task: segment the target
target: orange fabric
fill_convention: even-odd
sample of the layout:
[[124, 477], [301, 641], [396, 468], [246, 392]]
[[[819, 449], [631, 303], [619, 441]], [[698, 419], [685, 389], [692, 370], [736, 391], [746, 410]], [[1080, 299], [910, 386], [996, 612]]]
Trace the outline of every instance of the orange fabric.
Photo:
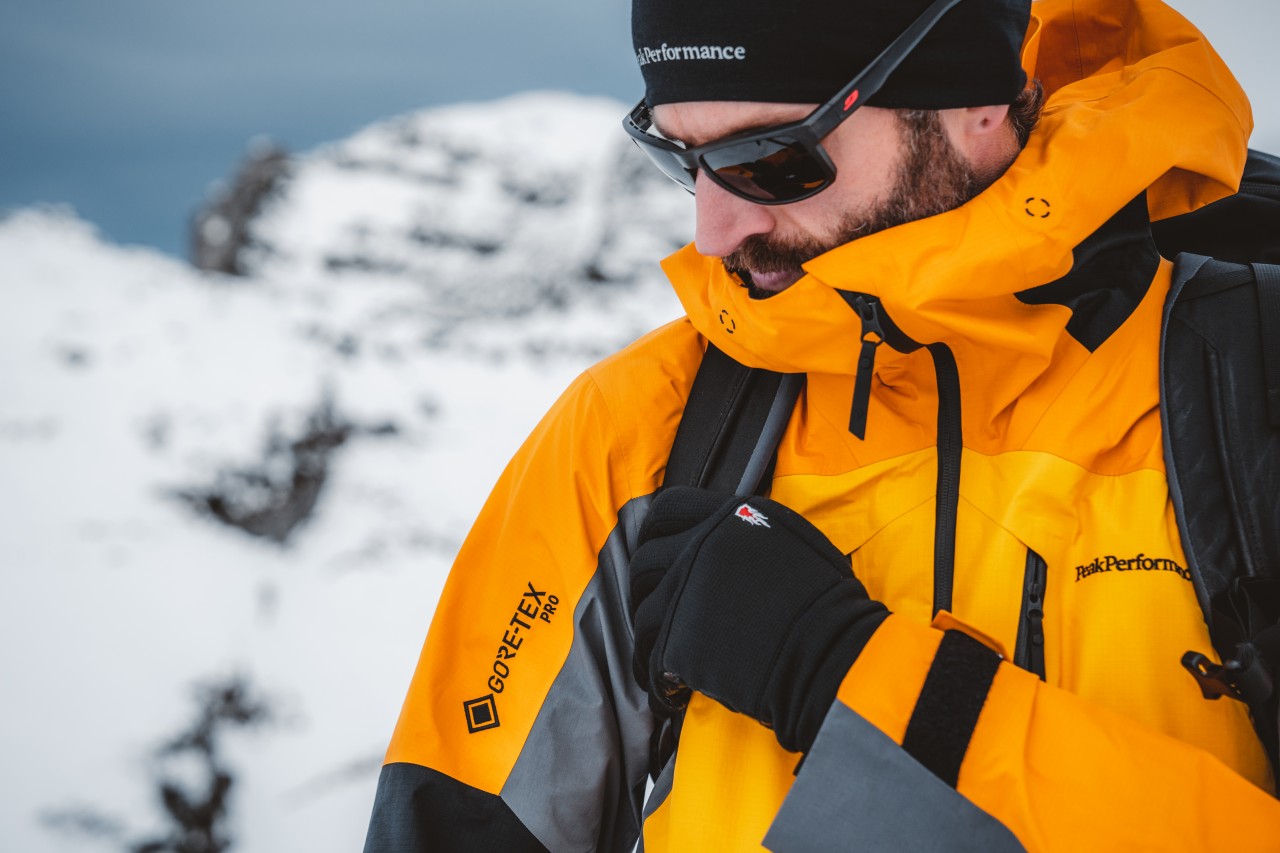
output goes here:
[[[899, 742], [942, 633], [931, 628], [938, 391], [930, 352], [878, 349], [866, 441], [847, 429], [861, 327], [837, 289], [874, 294], [907, 336], [951, 348], [959, 371], [963, 439], [952, 616], [1009, 652], [1015, 649], [1028, 550], [1048, 564], [1044, 612], [1046, 682], [1002, 663], [961, 771], [960, 791], [1003, 821], [1032, 849], [1280, 849], [1280, 807], [1263, 792], [1272, 785], [1265, 757], [1239, 702], [1206, 702], [1177, 661], [1187, 649], [1212, 649], [1185, 565], [1165, 481], [1155, 353], [1171, 267], [1165, 262], [1124, 324], [1092, 352], [1067, 333], [1068, 307], [1025, 304], [1015, 294], [1059, 279], [1073, 267], [1076, 247], [1143, 191], [1155, 219], [1190, 210], [1233, 191], [1242, 169], [1251, 122], [1248, 103], [1225, 67], [1196, 30], [1158, 0], [1039, 0], [1023, 56], [1049, 92], [1043, 121], [1005, 177], [960, 209], [858, 240], [810, 261], [803, 279], [775, 298], [754, 301], [722, 265], [688, 247], [663, 263], [688, 315], [592, 369], [568, 390], [512, 461], [466, 541], [438, 609], [387, 758], [427, 765], [484, 791], [499, 792], [518, 759], [541, 703], [576, 638], [570, 621], [623, 504], [658, 488], [683, 405], [708, 339], [745, 364], [809, 376], [779, 451], [772, 496], [808, 517], [847, 554], [869, 593], [894, 611], [846, 677], [839, 699]], [[782, 751], [768, 729], [697, 696], [685, 722], [670, 795], [645, 826], [645, 850], [755, 851], [793, 778], [798, 756]], [[498, 700], [502, 727], [469, 734], [461, 703], [485, 694], [498, 648], [528, 581], [559, 596], [558, 616], [529, 630]], [[1227, 812], [1242, 834], [1218, 844]], [[592, 820], [592, 803], [563, 821]]]
[[[1008, 827], [1029, 850], [1194, 850], [1273, 851], [1280, 848], [1280, 802], [1232, 772], [1216, 757], [1163, 734], [1135, 724], [1131, 719], [1041, 683], [1034, 675], [1002, 663], [976, 726], [956, 788]], [[899, 743], [942, 633], [891, 615], [841, 684], [838, 699]]]
[[[678, 417], [701, 354], [700, 342], [683, 321], [652, 334], [632, 347], [633, 359], [614, 358], [595, 369], [606, 376], [605, 392], [590, 374], [580, 377], [554, 405], [505, 470], [463, 546], [439, 602], [412, 684], [386, 756], [386, 762], [423, 763], [481, 790], [497, 794], [511, 771], [543, 700], [573, 642], [572, 616], [583, 590], [595, 572], [599, 550], [617, 522], [617, 512], [631, 497], [652, 492], [660, 477]], [[461, 703], [493, 692], [502, 725], [476, 736], [469, 732]], [[524, 596], [529, 584], [558, 600], [548, 622], [519, 610], [535, 603]], [[633, 373], [644, 364], [646, 347], [668, 357], [658, 371], [646, 371], [642, 384]], [[650, 432], [631, 413], [641, 406], [651, 414], [665, 413]], [[520, 646], [502, 653], [505, 635]], [[502, 692], [495, 692], [489, 678], [502, 678]], [[668, 358], [681, 349], [679, 338], [684, 340], [684, 359]], [[634, 397], [638, 389], [646, 393], [643, 405]], [[523, 621], [532, 627], [510, 635]]]

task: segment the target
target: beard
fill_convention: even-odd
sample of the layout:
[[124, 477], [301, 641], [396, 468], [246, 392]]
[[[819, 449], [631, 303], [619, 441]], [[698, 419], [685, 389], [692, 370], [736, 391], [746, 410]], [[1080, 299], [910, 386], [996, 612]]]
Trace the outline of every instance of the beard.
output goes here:
[[766, 298], [775, 292], [757, 287], [748, 273], [792, 274], [796, 280], [803, 275], [802, 264], [838, 246], [902, 224], [930, 217], [961, 206], [991, 185], [1004, 170], [982, 175], [963, 158], [950, 141], [936, 111], [903, 110], [897, 114], [904, 153], [888, 194], [872, 202], [868, 209], [845, 215], [830, 238], [823, 240], [810, 236], [785, 240], [758, 234], [750, 236], [732, 253], [723, 259], [726, 269], [744, 281], [755, 298]]

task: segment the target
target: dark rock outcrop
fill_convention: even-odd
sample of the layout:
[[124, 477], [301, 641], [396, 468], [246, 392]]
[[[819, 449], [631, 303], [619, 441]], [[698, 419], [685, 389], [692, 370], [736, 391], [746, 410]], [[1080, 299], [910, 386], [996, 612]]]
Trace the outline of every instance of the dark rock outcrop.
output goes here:
[[199, 269], [243, 277], [247, 272], [240, 257], [243, 250], [251, 244], [250, 223], [259, 211], [264, 200], [274, 192], [289, 170], [289, 156], [283, 149], [271, 143], [252, 146], [230, 185], [219, 190], [193, 217], [190, 230], [190, 262]]

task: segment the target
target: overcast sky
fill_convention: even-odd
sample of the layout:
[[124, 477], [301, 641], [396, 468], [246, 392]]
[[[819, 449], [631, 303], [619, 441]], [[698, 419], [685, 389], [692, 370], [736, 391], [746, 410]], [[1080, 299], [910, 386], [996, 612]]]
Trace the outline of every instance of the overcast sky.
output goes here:
[[[422, 106], [494, 97], [531, 88], [560, 88], [633, 100], [641, 89], [629, 41], [629, 0], [476, 0], [445, 2], [438, 0], [221, 0], [199, 3], [156, 0], [9, 0], [0, 3], [0, 207], [47, 201], [69, 203], [113, 238], [183, 253], [186, 219], [213, 180], [227, 176], [253, 136], [268, 135], [295, 151], [344, 136], [371, 121]], [[1280, 70], [1273, 46], [1280, 16], [1278, 0], [1173, 0], [1215, 42], [1253, 97], [1259, 125], [1254, 144], [1280, 151], [1280, 98], [1274, 93]]]

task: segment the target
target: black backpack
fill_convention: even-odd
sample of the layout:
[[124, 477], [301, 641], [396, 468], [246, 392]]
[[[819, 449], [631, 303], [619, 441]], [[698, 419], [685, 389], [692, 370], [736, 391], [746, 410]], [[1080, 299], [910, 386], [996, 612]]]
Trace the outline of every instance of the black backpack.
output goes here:
[[[1163, 257], [1177, 257], [1173, 285], [1165, 306], [1160, 359], [1161, 408], [1168, 480], [1190, 572], [1221, 665], [1193, 649], [1181, 660], [1209, 700], [1227, 696], [1245, 703], [1274, 767], [1280, 768], [1280, 720], [1275, 682], [1280, 678], [1280, 265], [1280, 226], [1280, 158], [1251, 150], [1239, 192], [1192, 213], [1153, 224], [1153, 235]], [[804, 377], [744, 367], [709, 343], [672, 446], [663, 486], [681, 484], [740, 494], [760, 494], [768, 490], [778, 444], [804, 383]], [[655, 735], [652, 770], [656, 774], [671, 755], [680, 720]]]

